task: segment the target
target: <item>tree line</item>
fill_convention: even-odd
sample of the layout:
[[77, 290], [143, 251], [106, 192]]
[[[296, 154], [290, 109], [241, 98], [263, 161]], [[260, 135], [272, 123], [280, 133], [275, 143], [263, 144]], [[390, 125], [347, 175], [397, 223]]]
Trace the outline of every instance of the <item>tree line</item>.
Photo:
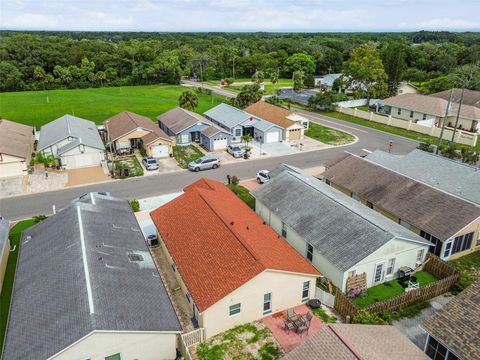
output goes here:
[[[353, 74], [368, 87], [368, 95], [391, 94], [399, 81], [409, 81], [422, 85], [422, 90], [427, 93], [443, 90], [453, 86], [452, 74], [465, 65], [474, 64], [480, 59], [480, 33], [419, 32], [415, 33], [364, 33], [314, 34], [252, 33], [128, 33], [102, 32], [20, 32], [2, 31], [0, 35], [0, 91], [13, 91], [154, 84], [159, 83], [178, 84], [182, 76], [202, 78], [206, 80], [250, 77], [255, 74], [270, 78], [292, 77], [301, 86], [310, 86], [314, 74], [342, 72]], [[364, 60], [375, 64], [366, 72], [359, 67]]]

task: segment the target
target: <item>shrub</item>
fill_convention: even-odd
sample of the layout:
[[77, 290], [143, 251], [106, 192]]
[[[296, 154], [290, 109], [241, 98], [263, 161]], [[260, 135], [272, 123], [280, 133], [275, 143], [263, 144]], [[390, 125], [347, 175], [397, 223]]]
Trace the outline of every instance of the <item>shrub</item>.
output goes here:
[[376, 314], [372, 314], [366, 311], [361, 311], [356, 314], [352, 320], [353, 323], [358, 324], [366, 324], [381, 325], [385, 325], [390, 324], [384, 320], [380, 315]]
[[144, 150], [143, 146], [141, 149], [140, 147], [140, 153], [142, 157], [147, 157], [147, 152], [145, 148]]
[[417, 147], [417, 149], [431, 153], [435, 152], [434, 151], [434, 149], [433, 145], [427, 142], [423, 142], [425, 143], [420, 143]]
[[264, 345], [258, 350], [258, 352], [262, 360], [274, 360], [279, 359], [281, 355], [281, 351], [280, 350], [275, 344], [271, 343], [268, 343]]
[[47, 216], [43, 214], [38, 214], [40, 215], [33, 216], [33, 219], [35, 223], [38, 223], [48, 218], [47, 217]]
[[138, 200], [137, 199], [133, 199], [129, 201], [129, 203], [133, 211], [133, 212], [137, 212], [140, 211], [140, 205]]
[[196, 352], [197, 355], [200, 360], [223, 360], [224, 358], [225, 352], [221, 345], [215, 345], [211, 347], [206, 343], [202, 343], [198, 345]]
[[232, 78], [227, 78], [226, 77], [225, 82], [227, 86], [231, 86], [234, 82], [235, 80]]
[[231, 177], [231, 183], [232, 185], [237, 186], [239, 184], [239, 180], [237, 176], [235, 176], [235, 175]]

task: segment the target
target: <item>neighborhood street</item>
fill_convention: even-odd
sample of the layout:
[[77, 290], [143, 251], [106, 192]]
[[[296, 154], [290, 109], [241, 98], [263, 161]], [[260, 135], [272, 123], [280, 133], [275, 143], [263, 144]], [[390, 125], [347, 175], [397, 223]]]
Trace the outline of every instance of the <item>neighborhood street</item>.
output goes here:
[[348, 151], [360, 155], [366, 155], [365, 150], [370, 151], [377, 149], [387, 150], [387, 141], [393, 138], [395, 142], [392, 152], [396, 154], [406, 154], [418, 145], [415, 141], [399, 137], [379, 131], [354, 124], [308, 112], [302, 111], [302, 115], [307, 116], [311, 121], [353, 134], [358, 137], [358, 141], [351, 145], [278, 157], [274, 157], [229, 164], [222, 166], [218, 169], [195, 173], [186, 170], [170, 173], [115, 181], [46, 192], [0, 199], [0, 215], [13, 220], [25, 219], [38, 214], [51, 214], [53, 204], [58, 209], [62, 208], [74, 198], [91, 191], [109, 191], [115, 196], [127, 199], [142, 198], [179, 191], [187, 185], [202, 177], [207, 177], [226, 182], [226, 174], [235, 175], [242, 179], [247, 179], [255, 177], [256, 172], [261, 169], [273, 169], [277, 164], [286, 163], [304, 169], [323, 165], [325, 161], [344, 151]]

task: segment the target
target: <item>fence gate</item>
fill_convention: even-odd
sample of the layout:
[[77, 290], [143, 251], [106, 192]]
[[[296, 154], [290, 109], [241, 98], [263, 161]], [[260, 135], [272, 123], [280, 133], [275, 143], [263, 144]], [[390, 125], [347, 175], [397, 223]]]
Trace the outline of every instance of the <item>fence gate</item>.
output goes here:
[[193, 360], [189, 350], [189, 347], [194, 346], [206, 340], [205, 332], [205, 328], [200, 328], [187, 333], [181, 334], [180, 338], [181, 352], [184, 358], [188, 360]]

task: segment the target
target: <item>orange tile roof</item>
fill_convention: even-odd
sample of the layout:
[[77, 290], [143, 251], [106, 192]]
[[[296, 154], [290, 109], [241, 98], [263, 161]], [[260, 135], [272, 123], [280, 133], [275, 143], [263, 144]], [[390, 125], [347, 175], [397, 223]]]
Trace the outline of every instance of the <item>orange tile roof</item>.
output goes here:
[[288, 116], [292, 115], [293, 112], [275, 105], [263, 101], [259, 101], [255, 103], [244, 109], [244, 111], [268, 121], [281, 127], [285, 129], [295, 124], [295, 121], [288, 119]]
[[282, 238], [267, 225], [250, 208], [222, 183], [208, 179], [201, 179], [184, 189], [185, 193], [170, 202], [151, 212], [151, 216], [186, 285], [200, 312], [205, 310], [260, 273], [267, 269], [320, 276], [319, 272], [299, 254]]

